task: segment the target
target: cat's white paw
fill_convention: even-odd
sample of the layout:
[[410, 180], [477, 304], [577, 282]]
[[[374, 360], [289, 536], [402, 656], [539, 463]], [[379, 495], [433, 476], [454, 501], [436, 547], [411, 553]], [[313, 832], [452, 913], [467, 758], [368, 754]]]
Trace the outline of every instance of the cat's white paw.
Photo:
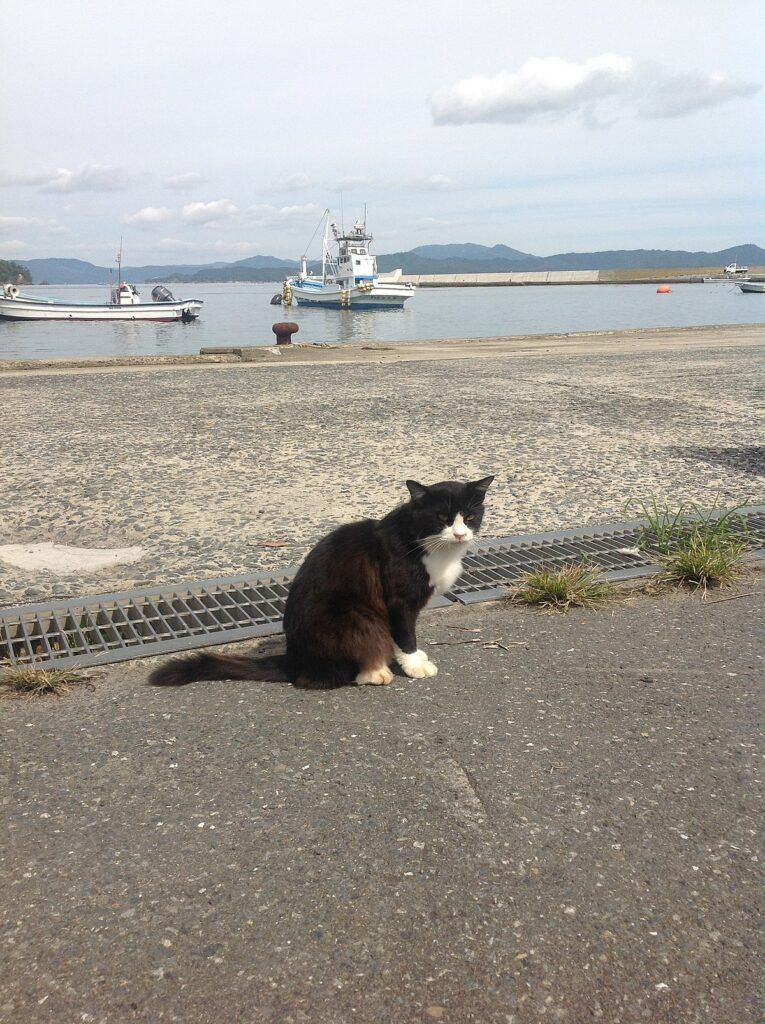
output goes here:
[[436, 664], [426, 657], [423, 666], [424, 672], [426, 677], [432, 677], [438, 674], [438, 668]]
[[386, 666], [381, 666], [380, 668], [359, 673], [355, 679], [356, 685], [389, 685], [393, 679], [393, 672]]
[[396, 651], [396, 658], [404, 672], [411, 678], [422, 678], [435, 676], [437, 673], [437, 666], [430, 660], [425, 652], [419, 649], [414, 652], [408, 654], [398, 649]]

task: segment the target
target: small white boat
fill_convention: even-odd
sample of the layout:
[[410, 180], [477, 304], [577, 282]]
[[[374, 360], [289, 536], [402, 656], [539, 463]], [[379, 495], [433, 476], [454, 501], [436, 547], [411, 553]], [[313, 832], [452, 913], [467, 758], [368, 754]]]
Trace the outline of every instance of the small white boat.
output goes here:
[[[285, 305], [290, 305], [294, 297], [299, 305], [344, 309], [367, 309], [402, 308], [407, 299], [414, 294], [415, 286], [401, 281], [402, 271], [398, 269], [388, 274], [378, 274], [375, 257], [368, 251], [373, 236], [367, 232], [365, 221], [356, 221], [353, 228], [346, 234], [329, 221], [329, 211], [325, 211], [326, 219], [322, 255], [322, 276], [315, 276], [308, 269], [306, 256], [301, 257], [299, 274], [285, 280], [281, 298]], [[332, 255], [329, 248], [329, 232], [331, 228], [338, 249], [337, 258]]]
[[23, 321], [63, 320], [82, 321], [122, 320], [175, 321], [187, 322], [198, 318], [203, 301], [194, 299], [175, 300], [166, 287], [159, 285], [152, 290], [152, 302], [142, 302], [135, 286], [122, 283], [111, 290], [111, 302], [103, 304], [69, 303], [56, 300], [22, 295], [15, 285], [5, 285], [0, 296], [0, 319]]
[[27, 321], [67, 320], [72, 321], [133, 321], [140, 320], [165, 322], [172, 321], [188, 322], [198, 318], [203, 302], [195, 299], [176, 300], [164, 285], [156, 285], [152, 291], [152, 302], [142, 302], [135, 286], [122, 282], [122, 237], [116, 259], [117, 267], [117, 286], [110, 288], [110, 302], [102, 304], [82, 303], [66, 303], [59, 300], [22, 295], [14, 284], [6, 284], [0, 293], [0, 319]]
[[757, 293], [765, 293], [765, 281], [745, 281], [737, 283], [742, 292]]

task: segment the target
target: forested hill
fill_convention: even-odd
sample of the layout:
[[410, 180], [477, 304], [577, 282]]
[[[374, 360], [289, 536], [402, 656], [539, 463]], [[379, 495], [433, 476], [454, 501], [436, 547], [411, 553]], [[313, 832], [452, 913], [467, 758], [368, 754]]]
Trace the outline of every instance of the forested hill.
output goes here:
[[17, 285], [24, 284], [32, 284], [32, 279], [29, 270], [24, 266], [14, 261], [8, 261], [0, 259], [0, 285], [8, 283], [12, 283]]

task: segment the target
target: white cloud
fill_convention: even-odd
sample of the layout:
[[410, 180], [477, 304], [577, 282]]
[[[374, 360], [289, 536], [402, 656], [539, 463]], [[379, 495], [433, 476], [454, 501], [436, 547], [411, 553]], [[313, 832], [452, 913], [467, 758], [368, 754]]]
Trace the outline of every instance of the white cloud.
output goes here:
[[186, 223], [206, 226], [218, 223], [230, 223], [234, 225], [253, 225], [264, 226], [299, 220], [309, 216], [316, 216], [320, 208], [314, 204], [291, 205], [279, 208], [266, 204], [255, 205], [239, 208], [228, 198], [205, 203], [201, 202], [190, 203], [183, 207], [182, 218]]
[[28, 244], [18, 239], [14, 239], [0, 242], [0, 258], [10, 257], [11, 258], [22, 254], [29, 251], [30, 248]]
[[164, 189], [176, 191], [187, 191], [205, 183], [206, 179], [202, 175], [192, 172], [167, 177], [162, 180], [161, 184]]
[[236, 215], [239, 211], [237, 206], [228, 199], [206, 202], [193, 202], [184, 206], [182, 212], [183, 219], [189, 223], [206, 224], [228, 219]]
[[588, 123], [596, 124], [615, 119], [626, 113], [647, 118], [662, 118], [682, 116], [757, 92], [761, 86], [734, 79], [721, 73], [675, 72], [653, 63], [613, 54], [602, 54], [579, 64], [555, 56], [528, 59], [517, 72], [501, 71], [493, 76], [475, 76], [437, 90], [429, 100], [435, 124], [518, 123], [534, 120], [558, 120], [577, 113]]
[[65, 168], [59, 168], [41, 187], [42, 192], [103, 192], [123, 190], [129, 187], [135, 179], [119, 168], [111, 166], [95, 164], [85, 164], [77, 170], [69, 170]]
[[301, 219], [306, 216], [312, 216], [318, 212], [320, 208], [315, 204], [309, 203], [307, 204], [285, 206], [278, 209], [271, 207], [253, 207], [250, 209], [258, 211], [257, 216], [270, 220], [276, 221], [296, 219]]
[[150, 227], [154, 225], [162, 223], [173, 218], [174, 215], [173, 210], [167, 207], [156, 207], [148, 206], [139, 210], [135, 213], [125, 218], [125, 223], [146, 227]]
[[15, 173], [11, 172], [0, 172], [0, 185], [11, 186], [38, 186], [41, 192], [100, 192], [121, 190], [129, 187], [136, 179], [119, 168], [95, 164], [86, 164], [76, 170], [62, 168], [52, 171]]
[[15, 216], [0, 216], [0, 232], [7, 232], [14, 231], [20, 227], [44, 227], [48, 232], [57, 233], [64, 233], [69, 230], [54, 219], [45, 219], [29, 217]]
[[19, 227], [31, 226], [40, 223], [39, 219], [14, 216], [0, 216], [0, 231], [12, 231]]

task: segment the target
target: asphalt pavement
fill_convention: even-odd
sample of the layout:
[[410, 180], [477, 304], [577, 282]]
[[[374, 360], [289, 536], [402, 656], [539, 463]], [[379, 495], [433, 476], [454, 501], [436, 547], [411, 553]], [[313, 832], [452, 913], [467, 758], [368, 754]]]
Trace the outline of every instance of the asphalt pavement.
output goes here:
[[643, 597], [602, 610], [555, 616], [494, 604], [425, 613], [419, 638], [441, 670], [433, 680], [395, 679], [391, 686], [303, 692], [282, 684], [203, 682], [180, 690], [152, 689], [145, 680], [156, 660], [114, 666], [95, 679], [95, 689], [57, 700], [1, 703], [2, 904], [0, 1020], [16, 1024], [130, 1022], [333, 1024], [433, 1021], [521, 1024], [534, 1021], [740, 1024], [760, 1020], [762, 857], [756, 838], [762, 821], [755, 776], [762, 753], [763, 576], [744, 587], [701, 598], [684, 594]]

